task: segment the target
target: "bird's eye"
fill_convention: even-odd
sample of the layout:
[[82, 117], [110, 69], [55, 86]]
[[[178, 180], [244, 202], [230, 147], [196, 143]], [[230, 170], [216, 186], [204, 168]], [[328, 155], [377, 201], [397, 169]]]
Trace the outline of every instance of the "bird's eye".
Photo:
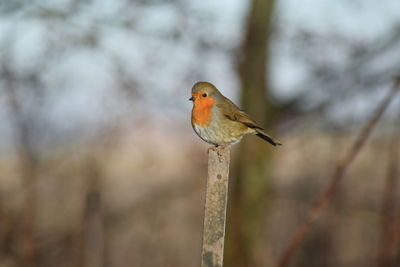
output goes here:
[[205, 94], [202, 94], [202, 97], [207, 97], [207, 93], [203, 93]]

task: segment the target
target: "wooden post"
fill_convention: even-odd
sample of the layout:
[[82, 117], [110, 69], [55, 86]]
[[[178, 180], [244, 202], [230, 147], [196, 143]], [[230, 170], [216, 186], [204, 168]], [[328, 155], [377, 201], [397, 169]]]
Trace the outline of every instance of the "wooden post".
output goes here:
[[230, 157], [230, 152], [229, 148], [221, 149], [211, 147], [213, 148], [208, 149], [208, 164], [206, 190], [204, 223], [203, 234], [202, 250], [201, 267], [223, 267], [223, 258], [225, 234], [226, 214], [228, 191], [228, 181]]

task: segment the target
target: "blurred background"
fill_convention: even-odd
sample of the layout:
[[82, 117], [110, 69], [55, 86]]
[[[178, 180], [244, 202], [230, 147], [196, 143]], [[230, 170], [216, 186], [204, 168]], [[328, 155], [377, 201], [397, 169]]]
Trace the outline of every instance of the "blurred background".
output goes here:
[[[329, 182], [330, 175], [393, 83], [393, 77], [400, 75], [400, 2], [396, 0], [319, 0], [229, 0], [218, 1], [160, 0], [1, 0], [0, 8], [0, 267], [53, 266], [111, 267], [199, 266], [203, 217], [207, 150], [209, 146], [196, 136], [190, 125], [190, 89], [196, 81], [210, 81], [285, 145], [276, 149], [256, 137], [248, 137], [231, 149], [233, 154], [229, 199], [225, 266], [275, 266], [296, 229], [303, 221], [316, 196]], [[290, 266], [400, 266], [399, 161], [400, 97], [393, 101], [339, 187], [332, 202], [324, 211], [290, 262]]]

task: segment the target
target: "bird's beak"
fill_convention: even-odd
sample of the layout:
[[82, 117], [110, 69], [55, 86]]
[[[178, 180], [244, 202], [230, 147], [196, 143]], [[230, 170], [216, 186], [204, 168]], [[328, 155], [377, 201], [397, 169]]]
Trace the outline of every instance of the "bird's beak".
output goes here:
[[193, 97], [189, 98], [190, 101], [194, 101], [194, 97], [192, 96]]

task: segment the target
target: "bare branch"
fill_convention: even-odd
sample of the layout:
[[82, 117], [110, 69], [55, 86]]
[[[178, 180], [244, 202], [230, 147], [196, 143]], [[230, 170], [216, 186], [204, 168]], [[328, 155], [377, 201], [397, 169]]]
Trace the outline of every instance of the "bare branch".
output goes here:
[[372, 131], [388, 106], [398, 92], [400, 87], [400, 78], [396, 78], [395, 83], [381, 103], [373, 114], [371, 118], [350, 149], [338, 164], [331, 177], [331, 182], [319, 195], [313, 206], [309, 211], [308, 215], [305, 221], [297, 230], [293, 236], [290, 243], [284, 251], [283, 255], [276, 266], [283, 267], [287, 266], [294, 253], [309, 231], [312, 225], [319, 216], [322, 210], [329, 202], [332, 198], [339, 184], [347, 170], [365, 144]]

